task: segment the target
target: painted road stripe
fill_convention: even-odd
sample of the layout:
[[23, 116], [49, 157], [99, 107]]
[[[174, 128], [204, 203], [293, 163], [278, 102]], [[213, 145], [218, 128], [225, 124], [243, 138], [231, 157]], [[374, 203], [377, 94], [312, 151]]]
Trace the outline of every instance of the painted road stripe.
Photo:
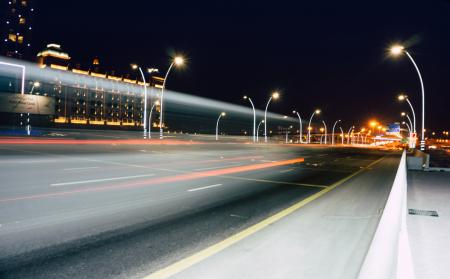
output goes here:
[[190, 192], [198, 191], [202, 190], [212, 188], [218, 187], [224, 185], [222, 184], [216, 184], [212, 185], [201, 187], [190, 189], [187, 191]]
[[312, 187], [319, 188], [324, 188], [329, 187], [325, 185], [311, 184], [301, 183], [289, 182], [277, 181], [261, 179], [248, 178], [244, 177], [234, 176], [221, 176], [219, 177], [230, 179], [241, 180], [266, 183], [274, 184], [278, 184], [296, 186]]
[[220, 169], [230, 167], [239, 166], [243, 164], [228, 164], [230, 165], [225, 165], [213, 167], [203, 168], [196, 169], [193, 171], [202, 171], [209, 170]]
[[202, 261], [209, 257], [254, 234], [268, 226], [280, 220], [308, 204], [322, 196], [357, 175], [381, 161], [385, 157], [383, 157], [368, 165], [365, 169], [361, 169], [350, 175], [340, 180], [326, 188], [291, 206], [248, 228], [215, 244], [179, 261], [143, 278], [144, 279], [157, 279], [168, 278]]
[[291, 169], [281, 170], [280, 173], [285, 173], [295, 170], [294, 168], [289, 168]]
[[76, 168], [68, 168], [62, 169], [66, 171], [79, 170], [95, 169], [100, 168], [98, 167], [80, 167]]
[[131, 176], [119, 177], [111, 178], [99, 179], [89, 180], [70, 182], [56, 183], [50, 184], [50, 186], [55, 187], [60, 186], [75, 185], [82, 184], [95, 183], [108, 181], [123, 180], [136, 178], [149, 177], [154, 176], [154, 174], [149, 174], [145, 175], [139, 175]]

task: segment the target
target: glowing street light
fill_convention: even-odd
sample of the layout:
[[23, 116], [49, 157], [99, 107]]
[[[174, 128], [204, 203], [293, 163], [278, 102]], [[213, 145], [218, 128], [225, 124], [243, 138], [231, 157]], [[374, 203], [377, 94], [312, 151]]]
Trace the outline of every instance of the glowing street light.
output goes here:
[[298, 117], [299, 121], [299, 143], [303, 143], [302, 136], [302, 120], [300, 115], [299, 112], [294, 110], [293, 113], [294, 115], [295, 113]]
[[321, 112], [321, 110], [320, 109], [316, 109], [312, 114], [309, 121], [308, 130], [308, 136], [307, 143], [310, 144], [310, 134], [312, 129], [311, 128], [311, 122], [313, 118], [314, 115], [316, 114], [320, 114]]
[[163, 100], [165, 87], [167, 79], [168, 76], [173, 66], [182, 66], [184, 63], [184, 58], [180, 56], [178, 56], [174, 58], [167, 71], [164, 79], [161, 91], [160, 104], [160, 125], [159, 123], [160, 129], [160, 139], [163, 139]]
[[253, 142], [257, 141], [256, 140], [256, 134], [255, 136], [256, 128], [256, 112], [255, 107], [250, 97], [244, 96], [243, 97], [244, 99], [248, 99], [251, 104], [253, 111]]
[[34, 89], [40, 87], [41, 83], [40, 85], [40, 82], [36, 81], [34, 82], [33, 83], [33, 84], [29, 94], [32, 94]]
[[149, 117], [149, 122], [148, 120], [149, 124], [148, 135], [149, 139], [151, 139], [151, 131], [152, 123], [151, 119], [152, 117], [152, 113], [155, 107], [159, 105], [160, 105], [159, 101], [155, 101], [157, 102], [154, 102], [150, 110]]
[[264, 117], [264, 136], [266, 144], [267, 142], [267, 113], [268, 107], [272, 99], [276, 100], [279, 98], [280, 94], [277, 92], [273, 92], [268, 101], [266, 105]]
[[143, 80], [144, 96], [144, 107], [143, 122], [144, 134], [144, 138], [146, 138], [147, 134], [147, 85], [144, 73], [142, 69], [139, 65], [135, 64], [132, 64], [131, 67], [134, 70], [139, 70]]
[[341, 121], [342, 120], [337, 120], [334, 124], [332, 130], [332, 147], [334, 144], [334, 135], [335, 127], [339, 121], [340, 123]]
[[219, 122], [221, 118], [222, 117], [226, 116], [226, 113], [225, 112], [221, 112], [219, 115], [218, 120], [217, 118], [216, 129], [216, 142], [218, 139], [218, 130]]
[[425, 94], [423, 80], [421, 74], [417, 65], [412, 57], [409, 53], [403, 46], [399, 45], [395, 45], [391, 47], [390, 51], [392, 55], [397, 56], [401, 55], [401, 54], [405, 53], [412, 63], [417, 72], [421, 86], [422, 100], [422, 124], [421, 137], [420, 148], [423, 152], [425, 149], [425, 127], [424, 129], [425, 121]]

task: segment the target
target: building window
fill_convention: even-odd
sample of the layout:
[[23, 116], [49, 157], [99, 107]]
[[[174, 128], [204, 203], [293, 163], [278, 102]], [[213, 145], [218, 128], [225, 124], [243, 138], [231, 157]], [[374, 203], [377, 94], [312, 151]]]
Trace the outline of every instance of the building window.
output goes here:
[[24, 39], [24, 38], [25, 37], [21, 36], [16, 37], [19, 39], [17, 39], [19, 44], [22, 44]]
[[22, 6], [26, 7], [27, 5], [27, 1], [26, 0], [22, 0], [21, 3]]
[[13, 42], [16, 42], [17, 38], [18, 37], [14, 34], [9, 34], [8, 39]]
[[22, 25], [26, 23], [26, 19], [22, 17], [20, 18], [19, 19], [19, 24], [23, 24]]

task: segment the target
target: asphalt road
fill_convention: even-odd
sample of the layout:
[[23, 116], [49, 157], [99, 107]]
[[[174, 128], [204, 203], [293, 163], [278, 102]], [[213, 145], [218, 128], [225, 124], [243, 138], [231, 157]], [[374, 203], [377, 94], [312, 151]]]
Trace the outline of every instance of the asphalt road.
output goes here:
[[[23, 139], [0, 138], [0, 278], [139, 278], [143, 275], [151, 273], [240, 231], [352, 174], [383, 156], [381, 152], [347, 148], [309, 147], [291, 145], [244, 144], [242, 138], [231, 138], [218, 143], [192, 136], [169, 138], [163, 146], [155, 141], [126, 143], [136, 133], [98, 132], [76, 136], [69, 131], [52, 137], [61, 139], [53, 142], [44, 138], [34, 144], [24, 143]], [[94, 140], [107, 139], [99, 143]]]

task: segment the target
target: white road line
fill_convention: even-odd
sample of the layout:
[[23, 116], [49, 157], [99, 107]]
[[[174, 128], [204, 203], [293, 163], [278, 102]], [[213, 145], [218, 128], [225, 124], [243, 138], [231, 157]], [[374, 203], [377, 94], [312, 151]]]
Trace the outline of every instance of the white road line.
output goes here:
[[62, 169], [66, 171], [77, 170], [93, 169], [100, 168], [98, 167], [80, 167], [76, 168], [68, 168]]
[[295, 170], [294, 168], [289, 168], [291, 169], [281, 170], [280, 173], [284, 173], [289, 172]]
[[210, 170], [224, 168], [230, 167], [244, 165], [242, 164], [232, 164], [228, 165], [225, 165], [213, 167], [203, 168], [193, 170], [195, 171], [201, 171]]
[[131, 176], [119, 177], [111, 178], [99, 179], [89, 180], [70, 182], [56, 183], [50, 184], [50, 186], [55, 187], [60, 186], [73, 185], [82, 184], [93, 183], [118, 180], [123, 180], [136, 178], [149, 177], [154, 176], [154, 174], [148, 174], [146, 175], [139, 175]]
[[215, 185], [211, 185], [197, 188], [189, 189], [188, 192], [192, 192], [206, 189], [217, 187], [224, 185], [222, 184], [213, 184]]

